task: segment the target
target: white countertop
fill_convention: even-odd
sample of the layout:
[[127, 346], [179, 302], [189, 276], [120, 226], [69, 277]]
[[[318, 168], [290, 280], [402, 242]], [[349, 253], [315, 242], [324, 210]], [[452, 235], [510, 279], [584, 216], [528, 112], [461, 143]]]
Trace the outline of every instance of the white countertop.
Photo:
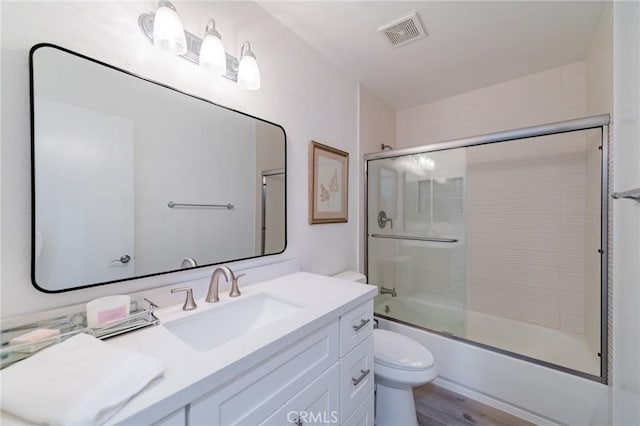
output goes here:
[[[158, 420], [189, 403], [203, 394], [216, 388], [262, 360], [280, 351], [311, 332], [329, 323], [356, 306], [374, 297], [378, 287], [302, 272], [292, 274], [255, 284], [241, 287], [242, 295], [237, 298], [229, 298], [226, 292], [220, 294], [220, 302], [211, 304], [197, 298], [198, 310], [186, 312], [181, 310], [181, 304], [154, 311], [162, 323], [158, 326], [150, 327], [107, 340], [108, 344], [150, 355], [162, 360], [166, 373], [130, 401], [107, 424], [148, 424]], [[299, 311], [205, 352], [196, 351], [168, 330], [162, 324], [175, 319], [217, 308], [263, 293], [302, 307]], [[8, 413], [0, 412], [0, 424], [26, 424]], [[212, 328], [226, 326], [223, 324], [211, 324]]]

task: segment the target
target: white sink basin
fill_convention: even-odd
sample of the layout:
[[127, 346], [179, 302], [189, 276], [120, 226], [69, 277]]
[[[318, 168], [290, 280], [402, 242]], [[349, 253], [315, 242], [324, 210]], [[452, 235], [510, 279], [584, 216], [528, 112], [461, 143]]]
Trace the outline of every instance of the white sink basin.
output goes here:
[[163, 324], [165, 328], [188, 344], [197, 351], [207, 351], [241, 336], [249, 332], [260, 329], [276, 321], [288, 316], [301, 309], [301, 307], [263, 294], [236, 300], [222, 306], [216, 306], [209, 310]]

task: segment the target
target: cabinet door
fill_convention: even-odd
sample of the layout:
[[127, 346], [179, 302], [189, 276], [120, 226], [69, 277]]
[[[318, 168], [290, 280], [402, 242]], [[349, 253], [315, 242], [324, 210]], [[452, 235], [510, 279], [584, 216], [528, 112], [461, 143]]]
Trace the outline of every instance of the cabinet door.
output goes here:
[[286, 349], [268, 358], [259, 365], [248, 370], [222, 387], [204, 395], [191, 403], [190, 410], [190, 423], [194, 425], [239, 425], [254, 426], [276, 415], [278, 410], [309, 384], [338, 361], [338, 325], [337, 321], [307, 336]]
[[344, 357], [341, 359], [341, 401], [342, 421], [348, 418], [351, 414], [374, 390], [374, 359], [373, 336], [370, 335], [366, 340], [361, 343]]
[[374, 426], [374, 395], [372, 392], [360, 405], [353, 413], [343, 424], [343, 426]]
[[286, 404], [286, 416], [287, 424], [301, 426], [338, 424], [340, 418], [339, 409], [340, 400], [339, 395], [339, 390], [340, 374], [339, 363], [336, 363], [334, 366], [313, 382]]

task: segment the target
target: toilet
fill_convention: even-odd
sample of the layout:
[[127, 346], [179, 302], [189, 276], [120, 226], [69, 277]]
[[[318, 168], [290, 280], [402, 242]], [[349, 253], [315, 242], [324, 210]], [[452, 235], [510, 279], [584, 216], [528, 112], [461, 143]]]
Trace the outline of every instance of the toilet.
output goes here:
[[386, 330], [374, 329], [374, 374], [376, 385], [376, 409], [375, 422], [376, 426], [389, 426], [393, 425], [414, 426], [418, 425], [412, 388], [423, 385], [434, 379], [437, 375], [432, 354], [423, 346], [407, 336]]
[[[414, 426], [418, 425], [412, 388], [423, 385], [434, 379], [437, 375], [432, 354], [423, 346], [409, 337], [387, 330], [373, 329], [374, 343], [374, 374], [376, 386], [375, 415], [375, 426]], [[358, 272], [346, 271], [333, 276], [345, 280], [366, 283], [366, 277]]]

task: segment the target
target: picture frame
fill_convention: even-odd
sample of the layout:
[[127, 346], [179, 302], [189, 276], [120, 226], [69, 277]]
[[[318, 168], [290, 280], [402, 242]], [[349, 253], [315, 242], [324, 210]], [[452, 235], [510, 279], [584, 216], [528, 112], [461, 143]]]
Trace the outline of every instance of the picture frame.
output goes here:
[[309, 224], [337, 223], [348, 222], [348, 165], [349, 153], [312, 140], [309, 147]]

